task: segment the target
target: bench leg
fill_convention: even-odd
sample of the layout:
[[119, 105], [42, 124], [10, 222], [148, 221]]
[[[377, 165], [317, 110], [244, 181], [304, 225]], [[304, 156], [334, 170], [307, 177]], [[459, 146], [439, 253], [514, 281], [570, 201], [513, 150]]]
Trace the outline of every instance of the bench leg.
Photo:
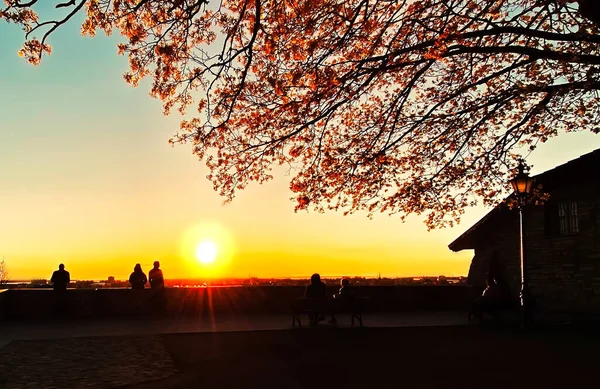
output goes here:
[[358, 322], [360, 327], [363, 327], [362, 316], [362, 314], [352, 314], [351, 317], [351, 325], [354, 326], [355, 321], [355, 317]]
[[302, 327], [301, 320], [299, 316], [294, 314], [292, 318], [292, 326], [294, 327], [296, 326], [296, 322], [298, 323], [298, 327]]

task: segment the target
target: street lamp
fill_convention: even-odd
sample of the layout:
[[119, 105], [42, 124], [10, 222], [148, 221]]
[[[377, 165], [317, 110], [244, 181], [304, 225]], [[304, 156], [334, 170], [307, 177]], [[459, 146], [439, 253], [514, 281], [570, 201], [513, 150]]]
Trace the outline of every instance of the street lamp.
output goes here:
[[521, 161], [518, 167], [518, 174], [510, 181], [517, 198], [519, 214], [520, 240], [520, 260], [521, 282], [520, 302], [524, 320], [524, 326], [528, 326], [532, 320], [529, 290], [529, 279], [527, 271], [527, 265], [525, 251], [523, 213], [523, 209], [527, 202], [527, 198], [534, 186], [535, 179], [529, 176], [525, 171], [525, 165]]

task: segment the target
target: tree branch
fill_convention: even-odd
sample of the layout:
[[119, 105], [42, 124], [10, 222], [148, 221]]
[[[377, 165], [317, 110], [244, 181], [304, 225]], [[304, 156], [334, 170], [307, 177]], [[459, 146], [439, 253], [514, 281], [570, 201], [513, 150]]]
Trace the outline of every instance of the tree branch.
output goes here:
[[509, 53], [525, 55], [530, 58], [541, 59], [547, 59], [565, 62], [573, 63], [592, 64], [596, 65], [600, 64], [600, 56], [596, 55], [582, 54], [577, 54], [565, 52], [561, 52], [545, 49], [539, 49], [531, 47], [519, 46], [483, 46], [479, 47], [475, 46], [454, 45], [449, 47], [441, 56], [445, 58], [468, 53], [473, 54], [494, 54]]
[[57, 4], [55, 7], [56, 9], [60, 8], [72, 6], [76, 4], [76, 1], [74, 0], [70, 0], [69, 2], [61, 3]]

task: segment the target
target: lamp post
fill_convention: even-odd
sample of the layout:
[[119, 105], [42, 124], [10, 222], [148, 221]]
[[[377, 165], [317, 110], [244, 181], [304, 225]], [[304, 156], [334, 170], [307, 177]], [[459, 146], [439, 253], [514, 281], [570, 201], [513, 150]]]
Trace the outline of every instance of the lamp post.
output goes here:
[[530, 177], [525, 171], [525, 166], [522, 161], [518, 167], [518, 173], [510, 182], [512, 186], [518, 202], [520, 237], [520, 262], [521, 280], [520, 303], [523, 316], [523, 323], [524, 327], [528, 327], [532, 322], [532, 316], [529, 291], [529, 278], [527, 268], [528, 268], [526, 259], [524, 229], [523, 210], [526, 204], [527, 200], [535, 182], [535, 179]]

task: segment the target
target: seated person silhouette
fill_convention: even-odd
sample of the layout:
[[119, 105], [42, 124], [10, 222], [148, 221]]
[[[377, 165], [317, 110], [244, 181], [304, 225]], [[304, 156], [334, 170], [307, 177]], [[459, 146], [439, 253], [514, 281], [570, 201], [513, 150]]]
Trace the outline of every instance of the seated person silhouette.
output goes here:
[[344, 278], [340, 281], [341, 286], [338, 293], [334, 295], [334, 298], [348, 299], [353, 297], [353, 293], [352, 288], [350, 285], [350, 281], [348, 278]]
[[498, 303], [500, 302], [501, 298], [501, 291], [496, 279], [492, 277], [491, 281], [489, 280], [482, 294], [482, 302], [491, 307], [492, 308]]
[[139, 263], [135, 265], [134, 270], [131, 274], [129, 278], [129, 283], [131, 284], [131, 288], [135, 290], [141, 290], [145, 289], [145, 285], [147, 282], [147, 278], [145, 274], [142, 270], [141, 266]]
[[500, 277], [495, 277], [496, 285], [497, 283], [499, 291], [498, 293], [499, 297], [498, 302], [498, 307], [504, 309], [513, 307], [516, 300], [513, 294], [509, 285], [504, 278]]
[[[309, 299], [326, 299], [327, 292], [325, 283], [322, 282], [318, 273], [316, 273], [311, 276], [311, 284], [307, 285], [305, 291], [304, 298]], [[311, 325], [316, 325], [320, 321], [324, 320], [324, 314], [320, 312], [314, 312], [309, 314], [309, 317]]]
[[[350, 280], [347, 278], [343, 278], [340, 282], [341, 286], [338, 293], [333, 295], [334, 298], [342, 301], [342, 310], [349, 309], [352, 300], [354, 296], [353, 293], [352, 288], [350, 285]], [[337, 320], [334, 314], [332, 312], [332, 317], [330, 321], [331, 324], [337, 324]]]
[[489, 277], [486, 281], [486, 286], [479, 300], [476, 304], [474, 308], [469, 314], [469, 321], [473, 316], [480, 320], [482, 319], [484, 313], [492, 313], [503, 306], [503, 292], [501, 287], [495, 277]]
[[65, 270], [65, 265], [60, 263], [59, 269], [53, 272], [50, 282], [53, 283], [53, 287], [54, 291], [62, 292], [67, 290], [67, 286], [70, 282], [70, 276], [69, 272]]

